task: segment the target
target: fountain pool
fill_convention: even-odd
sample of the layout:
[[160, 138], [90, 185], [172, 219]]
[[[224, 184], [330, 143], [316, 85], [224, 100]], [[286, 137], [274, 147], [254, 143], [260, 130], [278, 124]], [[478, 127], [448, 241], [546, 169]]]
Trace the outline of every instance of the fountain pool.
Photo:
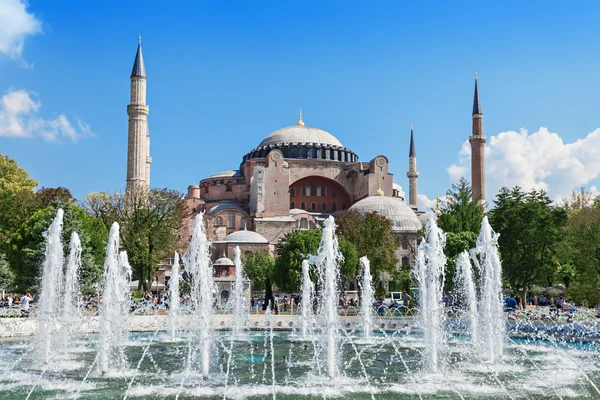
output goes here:
[[316, 360], [312, 342], [304, 340], [294, 331], [273, 332], [271, 348], [270, 330], [249, 331], [245, 340], [229, 341], [230, 331], [217, 331], [214, 337], [216, 344], [211, 353], [209, 379], [205, 381], [200, 370], [193, 372], [186, 370], [188, 347], [185, 331], [173, 341], [169, 330], [130, 334], [128, 344], [124, 350], [129, 363], [119, 374], [103, 376], [94, 367], [99, 336], [94, 334], [75, 337], [68, 353], [57, 362], [44, 366], [31, 348], [32, 338], [0, 341], [0, 399], [15, 399], [77, 398], [86, 399], [116, 399], [126, 398], [181, 399], [199, 398], [214, 399], [261, 399], [268, 398], [291, 399], [333, 398], [368, 399], [425, 399], [456, 398], [483, 399], [512, 398], [516, 399], [599, 398], [594, 386], [600, 385], [600, 349], [598, 343], [575, 343], [517, 339], [506, 339], [502, 365], [476, 362], [468, 348], [471, 342], [458, 336], [451, 336], [447, 343], [445, 356], [451, 367], [437, 373], [425, 372], [422, 363], [425, 346], [422, 335], [405, 331], [375, 332], [368, 344], [363, 340], [360, 330], [345, 332], [339, 343], [339, 370], [334, 378], [328, 377], [326, 360]]

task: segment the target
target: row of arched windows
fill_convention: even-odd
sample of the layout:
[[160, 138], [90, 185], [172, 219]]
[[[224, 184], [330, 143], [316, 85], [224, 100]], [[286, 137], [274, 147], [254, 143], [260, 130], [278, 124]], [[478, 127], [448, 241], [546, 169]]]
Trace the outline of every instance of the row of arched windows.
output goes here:
[[[235, 219], [235, 213], [228, 213], [227, 218], [227, 228], [231, 229], [235, 229], [236, 228]], [[222, 216], [218, 216], [216, 219], [216, 226], [222, 226], [224, 225]], [[243, 228], [247, 228], [246, 223], [247, 225], [247, 219], [245, 218], [241, 218], [241, 227]]]
[[[319, 211], [318, 206], [316, 202], [312, 202], [311, 204], [310, 202], [310, 211]], [[327, 203], [323, 202], [320, 207], [320, 211], [324, 212], [328, 212], [328, 208]], [[305, 202], [301, 202], [299, 208], [303, 210], [307, 210], [307, 207]], [[331, 212], [336, 212], [337, 210], [337, 204], [333, 203], [331, 207]], [[290, 209], [294, 209], [296, 208], [296, 204], [294, 201], [290, 202]], [[347, 206], [346, 204], [342, 204], [342, 209], [345, 210]]]

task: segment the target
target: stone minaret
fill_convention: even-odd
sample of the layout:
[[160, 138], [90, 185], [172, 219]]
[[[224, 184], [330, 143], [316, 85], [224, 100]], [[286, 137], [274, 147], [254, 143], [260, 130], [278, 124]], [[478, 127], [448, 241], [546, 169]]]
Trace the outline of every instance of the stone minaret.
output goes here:
[[418, 185], [417, 180], [419, 173], [417, 170], [417, 161], [415, 145], [414, 140], [414, 126], [411, 125], [410, 149], [409, 152], [409, 170], [407, 176], [409, 179], [409, 204], [413, 209], [418, 209]]
[[478, 90], [478, 75], [476, 72], [475, 79], [475, 84], [472, 119], [472, 135], [468, 138], [471, 145], [471, 170], [472, 196], [473, 200], [477, 199], [485, 206], [486, 199], [485, 188], [485, 149], [486, 137], [483, 132], [482, 125], [482, 115]]
[[127, 112], [129, 117], [128, 132], [128, 147], [126, 191], [130, 192], [139, 188], [144, 188], [146, 189], [150, 187], [150, 167], [151, 161], [150, 152], [150, 141], [147, 118], [149, 112], [149, 108], [146, 104], [146, 81], [147, 81], [142, 53], [141, 42], [141, 38], [138, 36], [138, 47], [130, 79], [130, 103], [127, 107]]

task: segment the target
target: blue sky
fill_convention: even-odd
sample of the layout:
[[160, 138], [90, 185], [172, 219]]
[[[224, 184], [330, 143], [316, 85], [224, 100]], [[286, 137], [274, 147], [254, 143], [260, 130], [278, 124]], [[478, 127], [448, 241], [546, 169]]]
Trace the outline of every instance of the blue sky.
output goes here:
[[[0, 32], [0, 123], [0, 152], [17, 159], [43, 187], [67, 186], [79, 200], [89, 192], [120, 190], [125, 185], [129, 78], [137, 44], [137, 35], [141, 33], [148, 81], [149, 126], [152, 139], [152, 185], [185, 191], [188, 185], [221, 170], [237, 169], [242, 157], [271, 132], [296, 122], [299, 107], [303, 108], [305, 124], [328, 130], [365, 162], [382, 153], [387, 156], [396, 181], [406, 189], [410, 124], [414, 122], [423, 207], [437, 196], [443, 195], [460, 174], [469, 177], [467, 152], [461, 150], [470, 133], [474, 72], [478, 70], [485, 131], [488, 137], [488, 199], [503, 185], [546, 188], [554, 199], [581, 185], [596, 190], [600, 153], [599, 88], [600, 35], [598, 2], [505, 1], [501, 2], [288, 2], [284, 1], [224, 2], [104, 1], [100, 2], [32, 1], [25, 7], [20, 0], [0, 0], [0, 21], [25, 21]], [[16, 118], [23, 130], [9, 129], [10, 118]], [[10, 100], [21, 99], [18, 114], [10, 107]], [[8, 96], [20, 92], [24, 98]]]

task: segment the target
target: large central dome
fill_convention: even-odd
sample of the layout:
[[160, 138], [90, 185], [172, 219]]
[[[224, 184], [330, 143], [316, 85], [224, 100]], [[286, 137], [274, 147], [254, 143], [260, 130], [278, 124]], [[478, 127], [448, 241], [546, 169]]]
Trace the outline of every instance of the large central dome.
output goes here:
[[286, 127], [278, 130], [272, 133], [268, 136], [259, 144], [258, 148], [269, 146], [277, 146], [304, 143], [310, 143], [333, 146], [343, 148], [342, 143], [335, 137], [326, 131], [313, 127], [298, 124], [292, 126]]
[[278, 130], [272, 133], [268, 136], [253, 150], [243, 157], [243, 162], [256, 158], [265, 158], [269, 152], [276, 149], [280, 151], [285, 159], [312, 159], [325, 161], [344, 162], [358, 162], [358, 156], [350, 150], [344, 147], [340, 141], [330, 133], [318, 128], [306, 126], [302, 120], [302, 112], [296, 125], [286, 127]]

